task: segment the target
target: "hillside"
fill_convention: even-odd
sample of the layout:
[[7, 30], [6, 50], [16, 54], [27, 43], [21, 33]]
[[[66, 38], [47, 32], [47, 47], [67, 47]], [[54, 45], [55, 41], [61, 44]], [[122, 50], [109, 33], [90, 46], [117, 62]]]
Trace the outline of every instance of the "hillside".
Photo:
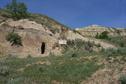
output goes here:
[[[15, 13], [11, 15], [8, 11], [1, 9], [0, 12], [0, 84], [126, 84], [126, 30], [117, 28], [106, 27], [97, 25], [92, 25], [85, 28], [80, 28], [75, 30], [66, 26], [47, 16], [42, 14], [37, 14], [29, 13], [23, 14], [19, 12]], [[96, 38], [96, 34], [101, 34], [105, 31], [108, 32], [107, 38]]]
[[[55, 51], [55, 49], [52, 50], [52, 47], [58, 42], [58, 38], [60, 38], [60, 35], [61, 29], [67, 29], [66, 27], [60, 24], [54, 20], [49, 18], [49, 17], [41, 15], [42, 16], [38, 15], [39, 16], [38, 19], [36, 15], [33, 16], [32, 14], [28, 19], [24, 19], [15, 21], [9, 17], [9, 14], [4, 11], [1, 10], [0, 15], [1, 19], [0, 28], [0, 35], [1, 39], [0, 40], [0, 44], [2, 47], [0, 49], [2, 53], [14, 54], [18, 54], [22, 56], [30, 54], [35, 55], [41, 55], [41, 46], [43, 41], [46, 45], [49, 45], [47, 46], [46, 46], [46, 50], [44, 54], [44, 55], [48, 54], [47, 55], [51, 52]], [[16, 34], [17, 33], [21, 36], [22, 40], [23, 46], [15, 47], [17, 46], [11, 46], [11, 44], [10, 43], [6, 41], [6, 37], [8, 33], [13, 32], [13, 30]], [[49, 30], [54, 28], [51, 28], [48, 26], [51, 25], [51, 27], [55, 27], [58, 31], [54, 30]], [[37, 18], [33, 20], [32, 20], [35, 16]], [[56, 38], [55, 34], [58, 33], [57, 37]], [[4, 53], [3, 50], [3, 49], [5, 49]], [[39, 23], [40, 21], [41, 23], [41, 24]], [[36, 21], [37, 20], [39, 21]], [[53, 51], [50, 51], [51, 50]]]
[[98, 34], [103, 33], [101, 32], [107, 31], [108, 32], [110, 36], [121, 36], [119, 35], [124, 36], [126, 36], [126, 32], [125, 28], [116, 28], [103, 26], [97, 25], [90, 25], [92, 26], [88, 26], [83, 28], [77, 28], [76, 30], [81, 34], [84, 36], [90, 37], [94, 37]]
[[[52, 18], [50, 18], [44, 15], [40, 15], [40, 14], [32, 14], [30, 13], [30, 16], [27, 18], [26, 19], [14, 20], [9, 16], [9, 14], [6, 12], [7, 11], [1, 10], [1, 12], [0, 12], [0, 18], [1, 18], [1, 21], [0, 21], [0, 32], [1, 32], [0, 37], [2, 38], [0, 39], [0, 44], [2, 46], [0, 50], [3, 53], [6, 53], [6, 54], [8, 53], [8, 54], [17, 54], [20, 55], [21, 57], [24, 57], [28, 55], [31, 54], [31, 55], [36, 55], [36, 56], [39, 56], [42, 55], [43, 56], [43, 55], [46, 55], [46, 56], [49, 55], [50, 53], [54, 53], [54, 54], [60, 54], [61, 51], [61, 48], [59, 47], [60, 45], [58, 44], [59, 40], [65, 39], [65, 40], [76, 40], [76, 39], [80, 39], [87, 42], [90, 41], [90, 42], [94, 42], [96, 44], [100, 45], [102, 47], [106, 49], [106, 48], [116, 48], [116, 46], [110, 43], [108, 43], [94, 38], [94, 39], [92, 39], [88, 37], [85, 37], [79, 33], [78, 32], [76, 32], [73, 30], [59, 23], [60, 23], [54, 20]], [[23, 46], [15, 47], [15, 46], [11, 46], [11, 44], [8, 41], [6, 41], [6, 37], [10, 33], [14, 31], [15, 33], [19, 34], [21, 37], [22, 38], [22, 44], [23, 44]], [[44, 43], [47, 46], [44, 48], [45, 52], [43, 55], [41, 54], [41, 50], [42, 50], [41, 47], [42, 47], [42, 43]], [[3, 50], [2, 49], [4, 49], [5, 51], [3, 52]], [[45, 50], [45, 48], [47, 49]], [[13, 50], [12, 50], [13, 47]]]

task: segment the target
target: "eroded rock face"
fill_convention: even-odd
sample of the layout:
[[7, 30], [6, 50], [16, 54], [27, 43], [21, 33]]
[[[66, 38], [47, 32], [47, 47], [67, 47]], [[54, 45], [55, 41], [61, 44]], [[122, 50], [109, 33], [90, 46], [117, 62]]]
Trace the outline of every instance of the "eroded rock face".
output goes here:
[[[84, 41], [88, 41], [93, 42], [96, 44], [100, 44], [102, 48], [117, 48], [113, 45], [105, 42], [99, 41], [101, 40], [94, 39], [87, 37], [85, 37], [77, 32], [75, 32], [72, 30], [65, 28], [61, 26], [61, 28], [58, 27], [58, 29], [59, 32], [54, 33], [49, 29], [51, 28], [46, 27], [41, 24], [38, 23], [34, 21], [31, 21], [27, 19], [23, 19], [16, 21], [15, 21], [11, 19], [8, 19], [0, 23], [0, 53], [13, 54], [23, 57], [30, 55], [35, 56], [46, 56], [50, 54], [51, 53], [57, 54], [61, 54], [61, 49], [58, 45], [59, 39], [71, 40], [80, 39]], [[13, 31], [21, 36], [22, 40], [22, 42], [23, 46], [11, 46], [11, 44], [7, 41], [6, 40], [6, 35], [10, 32], [12, 32]], [[42, 43], [44, 43], [45, 47], [43, 48], [41, 47], [43, 46]], [[42, 53], [43, 49], [44, 49], [44, 53]], [[57, 31], [57, 30], [53, 30], [53, 31]]]
[[[0, 47], [0, 51], [3, 52], [3, 47], [5, 48], [5, 53], [19, 55], [23, 57], [24, 56], [32, 55], [33, 56], [40, 56], [49, 55], [52, 51], [55, 54], [54, 50], [55, 52], [54, 43], [55, 45], [58, 41], [58, 39], [53, 36], [53, 32], [52, 34], [48, 29], [48, 31], [44, 29], [44, 27], [40, 24], [37, 23], [33, 21], [30, 21], [26, 19], [25, 20], [21, 20], [17, 21], [9, 20], [5, 22], [0, 25], [0, 44], [2, 47]], [[10, 32], [12, 32], [13, 30], [14, 32], [19, 34], [22, 38], [22, 44], [24, 45], [20, 46], [11, 46], [11, 44], [10, 43], [6, 41], [6, 35]], [[45, 43], [45, 46], [44, 53], [40, 53], [42, 52], [42, 43]]]
[[36, 23], [35, 21], [31, 21], [27, 19], [20, 19], [22, 20], [15, 21], [11, 20], [7, 20], [6, 23], [7, 24], [12, 27], [21, 28], [29, 29], [33, 29], [45, 31], [44, 27], [40, 24]]

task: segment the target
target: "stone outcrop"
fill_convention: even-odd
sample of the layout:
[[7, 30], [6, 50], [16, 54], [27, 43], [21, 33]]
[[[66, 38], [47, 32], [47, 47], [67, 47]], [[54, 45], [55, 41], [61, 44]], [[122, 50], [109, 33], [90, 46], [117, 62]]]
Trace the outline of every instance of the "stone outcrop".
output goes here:
[[[42, 56], [48, 55], [51, 53], [57, 54], [54, 52], [56, 47], [55, 48], [55, 44], [59, 41], [58, 40], [53, 34], [54, 33], [50, 33], [52, 32], [48, 30], [48, 31], [40, 24], [37, 23], [33, 21], [30, 21], [26, 19], [23, 20], [16, 21], [10, 20], [8, 20], [4, 22], [0, 25], [0, 42], [1, 48], [0, 46], [1, 54], [3, 52], [7, 53], [12, 54], [25, 56], [27, 55], [38, 56]], [[6, 40], [6, 35], [10, 32], [12, 32], [13, 30], [14, 32], [19, 34], [20, 35], [22, 39], [22, 44], [24, 45], [20, 46], [11, 46], [11, 44], [7, 41]], [[42, 48], [43, 44], [42, 44], [43, 42], [45, 46], [44, 49], [44, 53], [42, 53]], [[3, 51], [3, 49], [5, 49], [4, 52]]]

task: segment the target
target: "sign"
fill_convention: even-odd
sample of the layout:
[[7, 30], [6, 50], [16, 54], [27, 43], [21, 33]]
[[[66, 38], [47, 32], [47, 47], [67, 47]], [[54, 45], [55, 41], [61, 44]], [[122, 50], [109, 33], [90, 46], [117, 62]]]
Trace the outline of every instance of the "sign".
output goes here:
[[62, 44], [66, 45], [67, 43], [67, 41], [65, 40], [59, 40], [59, 44], [61, 44], [62, 46]]

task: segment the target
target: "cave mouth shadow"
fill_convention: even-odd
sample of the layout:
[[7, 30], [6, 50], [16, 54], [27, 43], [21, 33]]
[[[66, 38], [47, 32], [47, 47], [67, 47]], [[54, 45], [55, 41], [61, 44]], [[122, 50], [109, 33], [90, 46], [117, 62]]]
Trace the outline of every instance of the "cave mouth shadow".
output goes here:
[[45, 52], [45, 42], [42, 42], [41, 47], [41, 54], [44, 54]]

